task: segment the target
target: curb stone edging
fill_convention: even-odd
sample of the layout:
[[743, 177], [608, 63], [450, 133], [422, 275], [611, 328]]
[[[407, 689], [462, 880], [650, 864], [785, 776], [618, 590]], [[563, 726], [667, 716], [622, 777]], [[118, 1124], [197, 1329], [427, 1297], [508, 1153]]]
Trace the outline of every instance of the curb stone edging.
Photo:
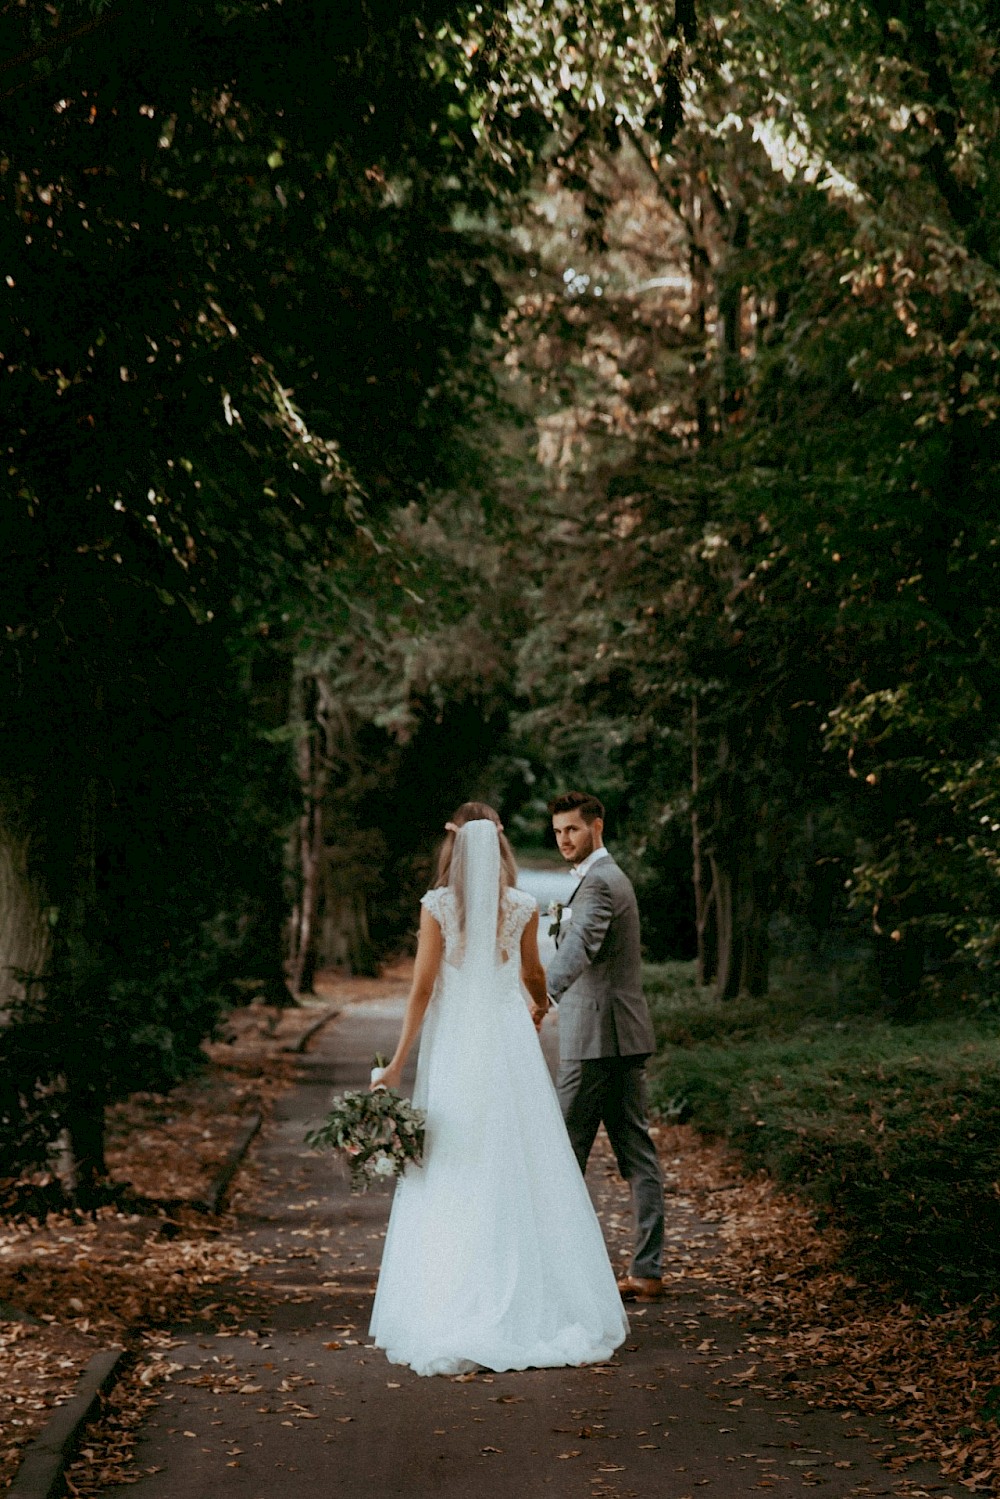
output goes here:
[[8, 1492], [8, 1499], [57, 1499], [64, 1493], [64, 1470], [76, 1453], [84, 1429], [98, 1412], [102, 1398], [115, 1383], [127, 1354], [123, 1348], [101, 1349], [92, 1356], [81, 1374], [75, 1391], [68, 1401], [55, 1409], [37, 1437], [29, 1443]]
[[[218, 1214], [223, 1205], [230, 1185], [250, 1145], [262, 1126], [263, 1116], [258, 1112], [250, 1117], [245, 1131], [227, 1158], [205, 1196], [194, 1201], [193, 1206], [198, 1210], [214, 1216]], [[286, 1052], [300, 1054], [304, 1053], [311, 1039], [324, 1027], [342, 1013], [340, 1007], [333, 1007], [321, 1015], [292, 1043], [282, 1048]]]
[[253, 1140], [262, 1126], [263, 1117], [260, 1112], [251, 1116], [243, 1133], [230, 1153], [204, 1197], [193, 1201], [193, 1205], [197, 1210], [217, 1216], [223, 1204], [234, 1177]]
[[36, 1327], [43, 1327], [47, 1325], [40, 1318], [25, 1310], [7, 1302], [0, 1301], [0, 1320], [21, 1323]]
[[287, 1053], [302, 1054], [306, 1051], [309, 1043], [317, 1033], [341, 1013], [340, 1007], [335, 1007], [328, 1010], [314, 1021], [295, 1041], [284, 1046], [282, 1050]]

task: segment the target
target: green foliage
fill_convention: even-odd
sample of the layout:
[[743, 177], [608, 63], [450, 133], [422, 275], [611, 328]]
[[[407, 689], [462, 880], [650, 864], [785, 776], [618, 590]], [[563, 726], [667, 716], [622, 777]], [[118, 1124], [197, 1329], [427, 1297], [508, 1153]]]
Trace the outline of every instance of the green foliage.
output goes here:
[[126, 979], [110, 956], [102, 963], [89, 949], [62, 955], [52, 973], [35, 976], [28, 984], [28, 996], [12, 1005], [0, 1037], [6, 1094], [0, 1143], [0, 1178], [16, 1178], [20, 1169], [47, 1163], [56, 1133], [70, 1122], [81, 1105], [98, 1116], [105, 1105], [139, 1090], [166, 1091], [202, 1064], [201, 1041], [212, 1032], [225, 1007], [216, 953], [211, 943], [190, 941], [188, 951], [133, 954]]
[[[338, 634], [304, 642], [297, 664], [296, 712], [301, 714], [303, 785], [323, 823], [322, 851], [300, 883], [322, 887], [310, 927], [322, 961], [360, 965], [364, 945], [371, 961], [411, 943], [418, 897], [431, 880], [432, 858], [448, 816], [461, 801], [479, 796], [510, 812], [522, 800], [533, 774], [529, 761], [512, 747], [509, 727], [514, 701], [513, 642], [524, 629], [519, 576], [506, 570], [502, 519], [488, 519], [483, 498], [475, 492], [439, 495], [425, 512], [412, 505], [386, 521], [385, 536], [394, 563], [390, 571], [376, 559], [346, 611]], [[299, 851], [305, 862], [314, 860], [312, 839]], [[332, 927], [338, 916], [349, 940]]]
[[47, 1037], [22, 1009], [0, 1032], [0, 1202], [5, 1202], [10, 1184], [25, 1172], [47, 1165], [52, 1147], [62, 1125], [62, 1097], [55, 1087], [45, 1056]]
[[399, 937], [443, 812], [475, 790], [515, 807], [556, 776], [599, 789], [636, 875], [653, 953], [691, 951], [691, 833], [729, 952], [731, 987], [766, 987], [768, 917], [777, 909], [822, 933], [869, 931], [883, 987], [902, 1014], [922, 989], [996, 985], [1000, 918], [995, 421], [1000, 410], [1000, 218], [994, 0], [962, 4], [628, 5], [539, 0], [504, 8], [433, 0], [287, 7], [228, 0], [134, 8], [63, 0], [3, 12], [5, 290], [0, 395], [6, 420], [0, 687], [8, 712], [0, 772], [29, 828], [34, 871], [58, 917], [51, 983], [67, 1004], [99, 974], [139, 1060], [174, 1065], [159, 1018], [142, 1037], [129, 1018], [181, 952], [195, 952], [191, 1013], [255, 976], [280, 990], [280, 836], [295, 814], [289, 751], [305, 795], [302, 848], [321, 846], [330, 876], [327, 917], [345, 894], [378, 901], [379, 935], [357, 931], [358, 962]]
[[661, 1051], [654, 1066], [653, 1099], [667, 1114], [689, 1118], [696, 1128], [729, 1141], [751, 1169], [761, 1169], [816, 1200], [847, 1232], [846, 1262], [874, 1284], [898, 1287], [931, 1305], [1000, 1294], [1000, 1208], [992, 1143], [1000, 1122], [1000, 1068], [995, 1015], [962, 1013], [902, 1026], [873, 1017], [848, 973], [834, 986], [829, 973], [797, 986], [777, 985], [771, 998], [723, 1003], [695, 986], [690, 966], [671, 965], [651, 970], [649, 988]]
[[557, 755], [621, 797], [637, 851], [656, 846], [656, 830], [698, 815], [702, 858], [731, 927], [761, 931], [774, 909], [808, 911], [837, 926], [868, 924], [885, 990], [902, 1012], [943, 960], [993, 986], [1000, 902], [994, 862], [998, 539], [996, 524], [1000, 208], [994, 188], [1000, 126], [992, 78], [996, 7], [975, 2], [967, 7], [717, 6], [698, 28], [682, 125], [664, 145], [652, 126], [658, 94], [650, 80], [674, 43], [651, 39], [646, 76], [615, 49], [614, 21], [595, 5], [586, 44], [590, 109], [600, 121], [596, 82], [618, 121], [614, 139], [549, 110], [555, 147], [515, 229], [505, 369], [538, 444], [521, 471], [542, 498], [532, 536], [546, 562], [536, 572], [536, 624], [522, 654], [522, 683]]
[[479, 392], [478, 354], [499, 303], [475, 233], [452, 228], [459, 207], [484, 195], [468, 172], [472, 124], [450, 121], [451, 86], [431, 65], [448, 51], [436, 33], [456, 8], [446, 4], [277, 7], [241, 0], [122, 10], [69, 0], [47, 8], [15, 7], [0, 18], [4, 57], [4, 301], [0, 396], [5, 418], [0, 683], [6, 714], [0, 773], [31, 845], [32, 873], [57, 924], [45, 980], [44, 1047], [22, 1048], [13, 1095], [25, 1107], [58, 1076], [92, 1119], [122, 1087], [169, 1079], [189, 1065], [223, 991], [231, 997], [256, 980], [281, 999], [282, 836], [296, 809], [287, 748], [268, 735], [287, 719], [293, 653], [307, 632], [329, 633], [383, 545], [374, 535], [380, 512], [449, 477], [456, 460], [455, 427]]

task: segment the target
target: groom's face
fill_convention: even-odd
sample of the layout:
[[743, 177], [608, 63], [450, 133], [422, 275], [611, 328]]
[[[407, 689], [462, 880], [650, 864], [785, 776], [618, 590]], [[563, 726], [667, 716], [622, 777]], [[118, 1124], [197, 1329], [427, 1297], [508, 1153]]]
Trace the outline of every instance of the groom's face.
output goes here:
[[588, 824], [577, 810], [554, 814], [552, 820], [557, 846], [565, 860], [576, 865], [586, 858], [600, 845], [604, 823], [598, 818]]

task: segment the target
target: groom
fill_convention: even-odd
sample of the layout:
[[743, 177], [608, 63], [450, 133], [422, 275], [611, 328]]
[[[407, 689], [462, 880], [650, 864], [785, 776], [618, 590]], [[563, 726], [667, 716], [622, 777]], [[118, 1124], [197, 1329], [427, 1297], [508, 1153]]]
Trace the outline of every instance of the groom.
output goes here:
[[574, 790], [556, 798], [549, 805], [557, 845], [579, 881], [570, 907], [561, 909], [556, 954], [547, 971], [548, 1003], [532, 1010], [537, 1025], [552, 1002], [559, 1005], [560, 1061], [556, 1084], [571, 1144], [584, 1172], [599, 1126], [603, 1122], [622, 1176], [630, 1183], [635, 1221], [635, 1250], [629, 1273], [617, 1282], [624, 1297], [642, 1300], [660, 1294], [664, 1229], [663, 1184], [656, 1149], [650, 1137], [646, 1119], [645, 1061], [656, 1047], [642, 986], [639, 919], [634, 887], [603, 845], [604, 808], [598, 798]]

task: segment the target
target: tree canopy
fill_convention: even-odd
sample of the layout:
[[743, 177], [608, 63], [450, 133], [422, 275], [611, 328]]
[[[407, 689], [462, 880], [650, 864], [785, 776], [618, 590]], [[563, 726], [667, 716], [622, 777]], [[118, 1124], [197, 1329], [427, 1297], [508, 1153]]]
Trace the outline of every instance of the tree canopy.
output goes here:
[[652, 951], [699, 952], [702, 975], [728, 994], [765, 987], [775, 918], [870, 944], [882, 989], [901, 1013], [922, 993], [994, 987], [1000, 910], [996, 611], [1000, 75], [997, 0], [711, 5], [522, 0], [510, 6], [356, 0], [338, 7], [221, 0], [125, 11], [101, 0], [65, 0], [0, 16], [4, 445], [0, 818], [17, 889], [10, 915], [18, 1022], [2, 1032], [18, 1077], [2, 1106], [11, 1139], [35, 1138], [13, 1121], [64, 1097], [81, 1159], [100, 1169], [85, 1123], [115, 1091], [189, 1066], [221, 995], [307, 983], [324, 960], [371, 966], [402, 934], [440, 815], [476, 788], [539, 832], [541, 792], [562, 778], [586, 781], [607, 798], [642, 895]]

